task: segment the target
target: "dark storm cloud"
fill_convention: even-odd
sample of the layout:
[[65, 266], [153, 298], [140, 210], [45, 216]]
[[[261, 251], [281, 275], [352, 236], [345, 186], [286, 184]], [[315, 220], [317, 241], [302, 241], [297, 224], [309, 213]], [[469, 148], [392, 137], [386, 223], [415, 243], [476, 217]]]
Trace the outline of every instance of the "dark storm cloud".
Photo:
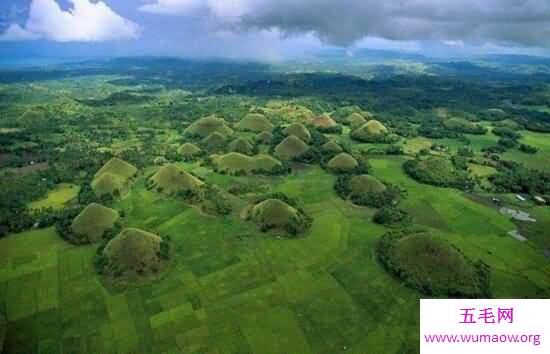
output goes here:
[[209, 13], [209, 20], [217, 21], [220, 26], [235, 30], [256, 28], [265, 29], [277, 29], [284, 33], [290, 34], [313, 33], [326, 42], [339, 45], [348, 45], [364, 37], [377, 37], [395, 40], [446, 40], [476, 42], [490, 42], [502, 44], [550, 47], [550, 0], [336, 0], [237, 0], [230, 2], [226, 0], [157, 0], [141, 8], [145, 11], [165, 15], [188, 15]]

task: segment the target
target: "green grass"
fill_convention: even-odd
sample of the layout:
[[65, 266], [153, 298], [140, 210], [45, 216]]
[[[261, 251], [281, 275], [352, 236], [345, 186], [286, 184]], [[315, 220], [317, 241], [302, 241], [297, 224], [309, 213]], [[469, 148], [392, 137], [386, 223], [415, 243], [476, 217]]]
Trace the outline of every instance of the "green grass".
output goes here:
[[538, 152], [534, 154], [527, 154], [515, 149], [510, 150], [502, 154], [503, 159], [519, 162], [529, 168], [550, 171], [550, 142], [547, 134], [538, 133], [526, 131], [521, 131], [522, 136], [519, 142], [525, 144], [538, 148]]
[[[293, 351], [326, 353], [345, 352], [413, 352], [417, 350], [418, 316], [418, 300], [423, 295], [406, 287], [387, 273], [376, 260], [373, 250], [384, 228], [371, 222], [373, 210], [354, 206], [338, 198], [332, 189], [335, 177], [316, 166], [282, 178], [268, 178], [271, 189], [299, 199], [307, 213], [313, 217], [313, 225], [299, 239], [276, 239], [263, 234], [252, 224], [241, 222], [238, 216], [216, 217], [204, 215], [180, 201], [169, 199], [144, 188], [143, 177], [138, 178], [125, 198], [116, 202], [113, 208], [125, 211], [125, 224], [171, 237], [174, 248], [173, 263], [162, 277], [139, 287], [122, 290], [106, 286], [92, 268], [95, 246], [74, 247], [62, 240], [51, 228], [0, 238], [0, 298], [7, 311], [13, 336], [6, 343], [8, 351], [87, 352], [251, 352], [276, 353]], [[470, 259], [483, 259], [493, 267], [493, 292], [499, 297], [531, 296], [549, 285], [543, 269], [549, 263], [537, 250], [504, 234], [515, 226], [495, 210], [473, 202], [455, 190], [421, 185], [403, 174], [401, 167], [405, 157], [371, 159], [373, 174], [381, 180], [402, 184], [410, 192], [403, 205], [420, 224], [436, 231], [463, 250]], [[234, 181], [246, 179], [208, 173], [207, 180]], [[184, 164], [191, 171], [202, 168], [195, 164]], [[439, 221], [437, 225], [429, 221], [428, 215]]]
[[42, 199], [33, 202], [28, 205], [29, 209], [52, 208], [56, 210], [62, 209], [66, 203], [73, 199], [77, 197], [80, 187], [73, 184], [61, 183], [48, 193], [47, 196]]

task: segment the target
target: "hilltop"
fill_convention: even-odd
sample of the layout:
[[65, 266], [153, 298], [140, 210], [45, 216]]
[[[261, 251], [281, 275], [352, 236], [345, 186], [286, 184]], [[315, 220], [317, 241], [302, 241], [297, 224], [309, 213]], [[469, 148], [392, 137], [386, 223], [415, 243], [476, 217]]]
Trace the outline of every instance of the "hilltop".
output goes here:
[[274, 126], [264, 115], [256, 113], [249, 113], [240, 121], [235, 125], [235, 129], [243, 131], [249, 131], [258, 133], [261, 132], [271, 132], [274, 128]]
[[271, 174], [279, 172], [282, 170], [282, 166], [281, 162], [268, 155], [247, 156], [236, 152], [232, 152], [224, 155], [213, 155], [211, 158], [214, 166], [216, 170], [235, 174], [238, 173], [246, 173], [259, 174], [264, 173]]
[[308, 145], [299, 138], [291, 134], [275, 147], [274, 151], [274, 155], [278, 158], [282, 160], [287, 161], [295, 159], [301, 156], [309, 150]]
[[257, 224], [262, 231], [275, 230], [287, 232], [288, 234], [295, 235], [304, 231], [308, 227], [310, 222], [304, 214], [292, 206], [279, 199], [266, 199], [256, 204], [248, 211], [247, 218]]
[[149, 181], [150, 186], [155, 188], [160, 192], [168, 194], [187, 193], [194, 195], [200, 194], [200, 190], [204, 183], [200, 180], [186, 171], [172, 164], [169, 164], [161, 167], [148, 181]]
[[480, 264], [474, 264], [461, 253], [457, 248], [441, 237], [424, 232], [408, 234], [403, 232], [392, 232], [384, 235], [377, 246], [377, 255], [388, 271], [400, 278], [409, 286], [417, 289], [430, 296], [477, 297], [483, 298], [489, 296], [489, 278], [488, 269]]
[[112, 229], [119, 218], [119, 215], [117, 211], [96, 203], [91, 203], [82, 210], [74, 219], [71, 225], [71, 229], [78, 237], [91, 243], [100, 241], [103, 235], [107, 230]]
[[233, 130], [229, 127], [225, 120], [214, 115], [209, 115], [211, 116], [204, 117], [196, 121], [184, 130], [186, 135], [197, 137], [204, 138], [213, 133], [218, 133], [224, 136], [229, 136], [233, 134]]
[[158, 272], [161, 268], [163, 260], [161, 253], [161, 248], [162, 238], [155, 234], [135, 228], [126, 228], [106, 244], [102, 252], [104, 262], [103, 269], [104, 273], [113, 275], [118, 277], [125, 276], [144, 276], [149, 274]]
[[137, 172], [137, 168], [131, 164], [119, 158], [111, 158], [95, 175], [91, 185], [93, 190], [97, 196], [108, 195], [113, 195], [121, 192], [127, 183]]
[[288, 136], [294, 136], [307, 143], [311, 140], [311, 134], [309, 131], [303, 124], [299, 123], [293, 123], [284, 129], [283, 132]]

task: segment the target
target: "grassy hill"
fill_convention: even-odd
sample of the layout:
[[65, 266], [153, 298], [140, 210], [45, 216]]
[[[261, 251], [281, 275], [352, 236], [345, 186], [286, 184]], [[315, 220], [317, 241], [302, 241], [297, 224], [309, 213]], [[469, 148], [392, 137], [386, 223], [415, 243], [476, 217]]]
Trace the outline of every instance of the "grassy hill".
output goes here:
[[312, 127], [319, 128], [323, 129], [332, 128], [337, 126], [337, 123], [328, 115], [321, 115], [312, 119], [309, 123]]
[[271, 132], [264, 131], [256, 135], [255, 140], [257, 143], [264, 144], [269, 144], [272, 142], [273, 138], [273, 134], [269, 133]]
[[379, 258], [388, 270], [400, 278], [409, 286], [417, 289], [430, 296], [475, 297], [485, 297], [489, 295], [488, 274], [486, 268], [476, 266], [457, 249], [442, 237], [426, 233], [389, 233], [384, 235], [378, 245], [377, 250]]
[[103, 254], [108, 263], [106, 271], [118, 276], [127, 275], [144, 275], [153, 272], [157, 272], [161, 266], [160, 247], [162, 239], [158, 235], [134, 228], [126, 228], [116, 236], [108, 242], [103, 251]]
[[259, 133], [260, 132], [271, 132], [275, 126], [263, 115], [258, 113], [249, 113], [240, 121], [235, 125], [235, 129], [243, 131], [250, 131]]
[[281, 162], [268, 155], [247, 156], [236, 152], [232, 152], [224, 155], [213, 155], [212, 160], [214, 165], [217, 170], [232, 173], [244, 172], [247, 173], [259, 173], [263, 172], [270, 173], [282, 167]]
[[352, 195], [362, 196], [371, 193], [380, 193], [386, 190], [386, 186], [376, 178], [372, 176], [368, 175], [359, 175], [357, 176], [353, 176], [350, 180], [350, 190]]
[[241, 137], [236, 139], [229, 143], [228, 148], [229, 151], [247, 155], [252, 155], [254, 151], [254, 147], [250, 142], [249, 140]]
[[124, 179], [117, 175], [110, 173], [103, 173], [97, 177], [92, 181], [91, 186], [94, 192], [97, 196], [110, 195], [114, 195], [117, 191], [120, 192], [124, 187]]
[[357, 160], [352, 156], [346, 153], [340, 153], [334, 157], [327, 163], [327, 167], [331, 170], [335, 172], [350, 172], [354, 171], [359, 164]]
[[378, 142], [385, 137], [388, 132], [387, 128], [383, 124], [377, 120], [372, 119], [374, 120], [370, 120], [358, 129], [352, 132], [351, 137], [356, 140], [363, 142]]
[[343, 150], [343, 148], [335, 142], [333, 141], [329, 141], [321, 146], [322, 151], [331, 154], [337, 154], [342, 152]]
[[161, 167], [149, 180], [150, 182], [158, 191], [169, 194], [174, 194], [180, 192], [189, 192], [195, 194], [199, 193], [200, 189], [205, 184], [202, 181], [185, 171], [172, 164]]
[[350, 127], [352, 131], [354, 131], [360, 128], [365, 124], [367, 123], [367, 120], [360, 114], [356, 112], [354, 112], [347, 117], [346, 121]]
[[249, 212], [248, 218], [259, 226], [262, 231], [272, 230], [273, 229], [287, 232], [291, 234], [296, 234], [303, 231], [307, 228], [307, 221], [303, 214], [293, 207], [278, 199], [267, 199], [253, 206]]
[[204, 138], [215, 132], [219, 133], [225, 136], [229, 136], [233, 134], [233, 130], [229, 127], [225, 120], [214, 115], [201, 118], [195, 122], [185, 129], [185, 134], [201, 138]]
[[284, 129], [284, 133], [289, 136], [294, 136], [307, 143], [311, 140], [311, 135], [309, 131], [303, 124], [299, 123], [293, 123]]
[[80, 237], [86, 239], [91, 243], [100, 241], [104, 233], [108, 230], [114, 227], [115, 223], [118, 219], [119, 215], [117, 211], [106, 207], [96, 203], [91, 203], [82, 210], [74, 219], [71, 225], [71, 230]]
[[187, 142], [179, 147], [177, 151], [177, 154], [183, 158], [188, 160], [194, 158], [200, 154], [202, 150], [199, 147], [192, 143]]
[[275, 157], [280, 159], [286, 161], [292, 160], [299, 157], [305, 153], [309, 150], [309, 146], [299, 138], [291, 134], [275, 147], [274, 152]]
[[227, 142], [227, 137], [224, 135], [218, 132], [213, 132], [201, 141], [201, 144], [206, 150], [211, 151], [217, 151], [221, 150], [226, 146]]
[[123, 160], [118, 158], [112, 158], [96, 173], [91, 184], [93, 190], [98, 197], [107, 194], [113, 194], [122, 190], [130, 178], [132, 178], [137, 172], [137, 168]]
[[112, 158], [96, 173], [94, 177], [98, 178], [97, 177], [105, 173], [110, 173], [119, 177], [124, 180], [133, 177], [137, 172], [137, 168], [131, 164], [119, 158]]

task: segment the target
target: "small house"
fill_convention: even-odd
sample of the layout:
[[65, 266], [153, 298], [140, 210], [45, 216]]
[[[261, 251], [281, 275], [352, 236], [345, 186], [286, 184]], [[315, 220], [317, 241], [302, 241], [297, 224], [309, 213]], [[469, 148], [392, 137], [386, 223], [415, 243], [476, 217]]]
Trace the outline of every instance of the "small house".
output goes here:
[[547, 203], [546, 199], [543, 198], [539, 196], [535, 196], [534, 199], [537, 203], [541, 205], [545, 205]]
[[518, 194], [515, 195], [515, 196], [518, 200], [523, 201], [527, 201], [525, 200], [527, 199], [522, 196]]

